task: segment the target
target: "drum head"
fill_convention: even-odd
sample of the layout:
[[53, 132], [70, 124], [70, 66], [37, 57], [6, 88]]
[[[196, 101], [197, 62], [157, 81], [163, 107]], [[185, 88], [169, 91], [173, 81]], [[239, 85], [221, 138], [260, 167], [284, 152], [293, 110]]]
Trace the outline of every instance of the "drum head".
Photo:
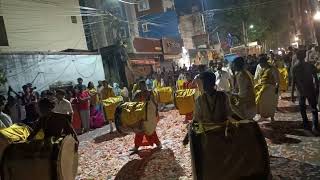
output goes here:
[[60, 150], [57, 161], [57, 173], [58, 179], [63, 180], [70, 180], [75, 179], [77, 173], [78, 163], [78, 152], [75, 151], [76, 141], [70, 134], [69, 136], [65, 137], [62, 142], [61, 145]]

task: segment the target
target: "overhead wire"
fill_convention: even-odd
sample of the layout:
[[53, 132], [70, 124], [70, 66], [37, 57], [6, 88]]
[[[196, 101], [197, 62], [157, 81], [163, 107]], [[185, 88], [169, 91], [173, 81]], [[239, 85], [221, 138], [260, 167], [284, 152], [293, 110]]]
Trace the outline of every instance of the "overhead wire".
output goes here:
[[45, 87], [53, 83], [62, 77], [68, 68], [72, 63], [72, 61], [70, 61], [68, 65], [63, 69], [62, 73], [53, 80], [41, 86], [42, 87], [38, 89], [40, 90], [43, 90]]
[[[94, 61], [95, 65], [93, 71], [90, 75], [86, 76], [81, 73], [80, 72], [77, 67], [74, 61], [72, 61], [76, 71], [81, 77], [85, 78], [89, 78], [93, 76], [96, 72], [97, 64], [98, 60], [98, 56], [96, 56], [95, 63]], [[76, 57], [75, 58], [76, 60]]]
[[[80, 16], [103, 16], [102, 20], [87, 22], [89, 23], [83, 23], [84, 26], [91, 26], [90, 28], [92, 29], [97, 28], [90, 25], [92, 25], [105, 22], [105, 18], [106, 19], [110, 20], [104, 16], [109, 16], [112, 17], [111, 22], [115, 20], [126, 23], [135, 24], [135, 23], [127, 21], [120, 17], [118, 17], [106, 9], [100, 9], [89, 7], [79, 6], [73, 7], [75, 8], [80, 8], [80, 14], [79, 11], [72, 11], [77, 13], [75, 15]], [[16, 35], [21, 34], [30, 33], [35, 31], [40, 32], [52, 32], [56, 30], [54, 29], [48, 29], [48, 27], [52, 27], [45, 24], [41, 24], [43, 25], [37, 25], [34, 29], [25, 27], [25, 29], [18, 29], [11, 33], [15, 33]], [[242, 6], [237, 7], [233, 7], [221, 9], [215, 9], [204, 11], [207, 12], [218, 12], [236, 10], [242, 8], [247, 8], [255, 6], [263, 5], [276, 2], [275, 0], [271, 0], [271, 1], [262, 2], [253, 4], [246, 4]], [[166, 19], [165, 21], [153, 21], [156, 19], [162, 18], [158, 16], [159, 17], [152, 17], [144, 19], [140, 18], [138, 18], [137, 23], [150, 23], [151, 25], [158, 26], [165, 26], [171, 23], [171, 20]], [[86, 37], [92, 36], [92, 34], [88, 35], [89, 34], [85, 34]], [[26, 7], [30, 7], [34, 9], [34, 6], [28, 6]], [[88, 13], [84, 11], [88, 11], [90, 13]], [[68, 14], [68, 16], [70, 15], [72, 14]], [[39, 1], [34, 1], [37, 2]], [[24, 9], [19, 9], [22, 10]], [[67, 15], [62, 15], [65, 16]]]

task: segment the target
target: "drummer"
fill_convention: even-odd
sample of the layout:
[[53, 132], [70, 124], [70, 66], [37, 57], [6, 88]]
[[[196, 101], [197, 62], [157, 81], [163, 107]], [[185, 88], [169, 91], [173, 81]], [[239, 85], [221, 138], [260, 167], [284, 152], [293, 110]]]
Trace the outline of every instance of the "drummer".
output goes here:
[[[161, 143], [155, 130], [154, 133], [150, 135], [146, 135], [144, 132], [136, 133], [135, 135], [135, 139], [134, 141], [135, 147], [130, 150], [131, 151], [134, 153], [138, 152], [139, 147], [142, 146], [153, 146], [154, 144], [158, 145], [156, 146], [161, 149], [162, 147]], [[150, 101], [156, 104], [151, 92], [147, 90], [146, 83], [144, 80], [140, 80], [139, 83], [138, 87], [140, 91], [137, 92], [133, 99], [134, 101], [139, 102], [143, 102]], [[147, 142], [145, 144], [143, 141], [145, 138]], [[158, 119], [159, 117], [158, 112], [156, 112], [157, 114]]]
[[53, 137], [60, 137], [64, 135], [72, 135], [77, 141], [77, 136], [70, 122], [71, 118], [69, 115], [60, 114], [58, 113], [54, 113], [53, 110], [55, 106], [55, 103], [51, 100], [47, 98], [42, 98], [38, 103], [38, 109], [40, 116], [40, 117], [36, 123], [33, 131], [28, 138], [30, 140], [34, 138], [38, 133], [42, 129], [44, 133], [44, 138]]

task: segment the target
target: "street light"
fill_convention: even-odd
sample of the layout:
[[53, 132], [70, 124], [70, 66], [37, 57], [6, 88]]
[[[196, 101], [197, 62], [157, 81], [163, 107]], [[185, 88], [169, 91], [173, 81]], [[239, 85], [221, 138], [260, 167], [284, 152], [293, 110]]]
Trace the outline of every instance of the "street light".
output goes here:
[[314, 16], [313, 19], [317, 21], [320, 21], [320, 11], [317, 11]]
[[251, 24], [249, 27], [251, 29], [255, 28], [253, 27], [255, 26]]

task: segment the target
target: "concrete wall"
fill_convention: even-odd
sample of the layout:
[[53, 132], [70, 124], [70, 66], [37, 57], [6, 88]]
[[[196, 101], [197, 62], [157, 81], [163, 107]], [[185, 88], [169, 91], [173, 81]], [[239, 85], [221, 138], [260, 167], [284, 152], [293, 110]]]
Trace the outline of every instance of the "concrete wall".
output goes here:
[[[59, 51], [70, 48], [73, 49], [87, 49], [85, 34], [83, 28], [83, 24], [80, 15], [79, 3], [78, 0], [4, 0], [0, 0], [0, 15], [3, 16], [9, 43], [8, 47], [0, 46], [0, 52], [17, 51]], [[71, 16], [77, 16], [77, 24], [72, 23]]]
[[87, 55], [67, 54], [55, 55], [33, 54], [18, 54], [14, 55], [6, 54], [0, 55], [0, 67], [5, 70], [8, 83], [13, 89], [17, 90], [21, 90], [22, 85], [34, 81], [33, 85], [37, 87], [37, 91], [41, 91], [49, 88], [49, 85], [61, 81], [73, 81], [75, 84], [78, 77], [84, 78], [84, 82], [86, 85], [89, 81], [93, 81], [95, 85], [97, 85], [97, 81], [105, 79], [105, 76], [102, 62], [101, 55]]
[[193, 43], [192, 36], [203, 34], [205, 33], [204, 30], [200, 13], [192, 13], [194, 14], [184, 15], [179, 17], [179, 28], [182, 40], [183, 40], [184, 46], [187, 49], [194, 49], [195, 47]]
[[[125, 3], [124, 6], [128, 22], [129, 28], [129, 32], [131, 37], [137, 37], [139, 36], [138, 23], [136, 15], [135, 6], [136, 5], [132, 4]], [[135, 2], [134, 0], [130, 0], [132, 1], [128, 1], [131, 2]]]

